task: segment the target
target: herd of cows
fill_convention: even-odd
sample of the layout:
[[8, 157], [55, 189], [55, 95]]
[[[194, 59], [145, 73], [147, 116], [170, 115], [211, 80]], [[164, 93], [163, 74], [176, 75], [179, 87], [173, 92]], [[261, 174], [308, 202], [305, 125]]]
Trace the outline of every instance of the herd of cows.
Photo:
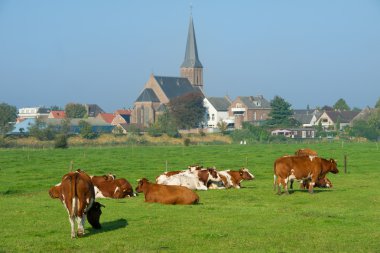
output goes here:
[[[68, 210], [72, 238], [84, 236], [84, 225], [86, 217], [91, 226], [96, 229], [101, 229], [100, 220], [101, 210], [104, 206], [95, 200], [99, 198], [121, 198], [138, 196], [136, 193], [143, 193], [145, 197], [145, 202], [152, 202], [166, 204], [199, 204], [199, 196], [194, 190], [220, 189], [235, 188], [240, 189], [242, 180], [254, 180], [254, 175], [247, 169], [218, 171], [214, 168], [204, 168], [195, 164], [184, 170], [166, 172], [156, 177], [155, 183], [151, 182], [145, 178], [140, 179], [134, 192], [132, 185], [125, 178], [116, 178], [115, 175], [91, 176], [79, 169], [64, 175], [60, 183], [50, 188], [49, 193], [50, 197], [60, 199], [64, 206]], [[312, 194], [314, 187], [332, 188], [332, 183], [326, 176], [327, 172], [338, 173], [337, 165], [334, 159], [327, 160], [318, 156], [317, 152], [309, 149], [300, 149], [294, 155], [282, 156], [274, 161], [274, 188], [280, 195], [282, 186], [285, 193], [289, 193], [288, 186], [292, 189], [293, 181], [299, 181], [301, 189], [307, 189]], [[77, 233], [75, 233], [75, 220], [77, 224]]]

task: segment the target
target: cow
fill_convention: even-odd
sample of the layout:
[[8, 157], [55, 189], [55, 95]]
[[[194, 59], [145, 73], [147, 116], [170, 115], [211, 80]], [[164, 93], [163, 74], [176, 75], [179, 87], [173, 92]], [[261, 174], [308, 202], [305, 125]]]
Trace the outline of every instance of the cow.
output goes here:
[[295, 152], [295, 155], [298, 156], [314, 156], [314, 157], [318, 156], [318, 153], [317, 152], [313, 150], [308, 148], [303, 148], [305, 149], [300, 149]]
[[138, 180], [138, 184], [135, 190], [139, 193], [143, 192], [145, 196], [145, 202], [153, 203], [170, 204], [181, 204], [186, 205], [199, 203], [199, 197], [196, 193], [189, 189], [183, 186], [163, 185], [151, 183], [145, 178]]
[[209, 184], [208, 187], [213, 189], [218, 188], [216, 189], [230, 188], [234, 188], [238, 189], [241, 188], [241, 182], [244, 180], [252, 180], [255, 178], [253, 174], [246, 168], [242, 168], [238, 170], [228, 170], [218, 171], [218, 173], [221, 179], [219, 183], [212, 180], [212, 184]]
[[[315, 183], [314, 187], [325, 188], [332, 188], [333, 186], [332, 182], [326, 177], [322, 177], [324, 178], [318, 178], [318, 179]], [[300, 189], [308, 189], [309, 187], [310, 180], [303, 180], [300, 186]]]
[[77, 220], [77, 236], [80, 237], [84, 235], [84, 225], [86, 217], [86, 213], [90, 215], [91, 225], [95, 228], [100, 228], [99, 220], [101, 212], [99, 214], [100, 207], [97, 207], [99, 203], [94, 205], [95, 201], [95, 196], [94, 187], [89, 176], [84, 171], [78, 170], [77, 171], [68, 173], [63, 176], [60, 183], [50, 188], [49, 195], [53, 198], [59, 198], [68, 212], [71, 226], [71, 238], [76, 238], [75, 227], [75, 220]]
[[328, 160], [323, 158], [317, 157], [312, 158], [307, 156], [285, 156], [279, 158], [275, 160], [274, 165], [274, 190], [277, 186], [278, 190], [277, 194], [281, 194], [281, 185], [284, 187], [285, 193], [289, 194], [287, 186], [288, 181], [293, 179], [298, 180], [304, 180], [309, 179], [310, 181], [308, 191], [313, 194], [313, 188], [319, 178], [324, 178], [327, 173], [330, 172], [335, 174], [339, 172], [335, 159]]
[[167, 172], [161, 175], [156, 178], [156, 183], [166, 185], [177, 185], [184, 186], [190, 189], [195, 190], [207, 190], [207, 183], [211, 180], [219, 181], [221, 180], [217, 172], [214, 168], [203, 168], [198, 166], [196, 167], [191, 167], [187, 170], [181, 171], [177, 173], [171, 173]]
[[133, 189], [131, 185], [126, 179], [122, 178], [116, 178], [116, 176], [112, 174], [108, 174], [110, 175], [96, 176], [91, 176], [91, 180], [94, 186], [95, 193], [95, 197], [98, 198], [122, 198], [136, 196], [133, 191]]

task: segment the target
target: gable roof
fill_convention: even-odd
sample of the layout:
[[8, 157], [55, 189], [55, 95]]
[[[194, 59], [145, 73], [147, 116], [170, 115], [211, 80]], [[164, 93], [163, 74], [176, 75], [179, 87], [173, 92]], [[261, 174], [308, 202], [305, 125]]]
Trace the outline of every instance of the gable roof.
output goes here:
[[355, 111], [324, 111], [333, 122], [337, 122], [339, 118], [340, 123], [347, 123], [351, 122], [354, 117], [360, 113], [361, 112]]
[[310, 124], [312, 119], [313, 119], [314, 114], [295, 114], [293, 117], [299, 122], [303, 124]]
[[267, 101], [264, 97], [260, 95], [261, 96], [241, 96], [239, 97], [242, 102], [246, 105], [248, 109], [270, 109], [271, 107], [269, 101]]
[[115, 115], [110, 113], [101, 113], [96, 116], [104, 120], [105, 122], [110, 123], [112, 122], [115, 117]]
[[114, 114], [125, 115], [131, 115], [131, 110], [123, 109], [119, 109], [121, 110], [116, 110]]
[[105, 113], [105, 111], [96, 104], [86, 104], [83, 106], [85, 106], [87, 113], [88, 117], [95, 117], [100, 113]]
[[209, 97], [207, 98], [210, 103], [217, 111], [228, 111], [228, 107], [232, 104], [231, 103], [226, 97]]
[[198, 92], [202, 91], [198, 88], [193, 86], [187, 78], [183, 77], [176, 77], [158, 76], [154, 76], [154, 78], [158, 84], [169, 100], [170, 100], [176, 97], [184, 95], [188, 93]]
[[154, 89], [149, 88], [145, 88], [140, 95], [136, 100], [136, 102], [160, 102], [158, 98], [153, 90]]

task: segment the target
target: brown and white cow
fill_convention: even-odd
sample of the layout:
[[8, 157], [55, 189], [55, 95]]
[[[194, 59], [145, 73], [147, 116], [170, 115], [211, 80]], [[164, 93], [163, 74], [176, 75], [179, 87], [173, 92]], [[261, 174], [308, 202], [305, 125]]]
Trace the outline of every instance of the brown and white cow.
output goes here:
[[61, 182], [55, 186], [51, 187], [48, 194], [53, 198], [59, 198], [68, 212], [71, 226], [71, 237], [74, 239], [76, 235], [75, 230], [75, 220], [77, 220], [77, 235], [79, 237], [84, 235], [84, 225], [87, 213], [89, 215], [88, 219], [91, 220], [91, 225], [95, 228], [100, 228], [99, 218], [101, 213], [99, 203], [94, 206], [95, 196], [94, 187], [89, 176], [84, 171], [78, 170], [77, 171], [68, 173], [63, 176]]
[[116, 176], [111, 174], [107, 175], [99, 176], [91, 176], [91, 179], [94, 186], [95, 192], [95, 197], [98, 198], [122, 198], [135, 196], [132, 186], [125, 178], [116, 178]]
[[[322, 177], [324, 178], [318, 178], [318, 179], [315, 183], [314, 187], [325, 188], [332, 188], [333, 186], [332, 182], [326, 177]], [[308, 189], [309, 187], [310, 180], [303, 180], [300, 186], [300, 189]]]
[[241, 189], [241, 182], [244, 180], [252, 180], [255, 178], [253, 174], [246, 168], [242, 168], [239, 170], [228, 170], [218, 171], [219, 177], [220, 175], [221, 180], [219, 183], [217, 182], [212, 181], [212, 183], [207, 186], [211, 189], [235, 188], [239, 189], [240, 187]]
[[181, 204], [186, 205], [191, 204], [195, 204], [199, 203], [199, 197], [196, 193], [189, 189], [183, 186], [163, 185], [151, 183], [145, 178], [138, 180], [138, 184], [135, 190], [139, 193], [143, 192], [145, 196], [145, 202], [157, 203], [168, 204]]
[[330, 172], [335, 174], [339, 172], [335, 160], [332, 159], [328, 160], [323, 158], [317, 157], [312, 158], [308, 156], [285, 156], [277, 159], [274, 163], [274, 189], [278, 186], [278, 194], [281, 194], [281, 186], [283, 186], [286, 193], [288, 193], [288, 189], [287, 184], [289, 180], [310, 180], [309, 187], [309, 192], [313, 194], [313, 188], [318, 180], [320, 178], [324, 178], [327, 173]]

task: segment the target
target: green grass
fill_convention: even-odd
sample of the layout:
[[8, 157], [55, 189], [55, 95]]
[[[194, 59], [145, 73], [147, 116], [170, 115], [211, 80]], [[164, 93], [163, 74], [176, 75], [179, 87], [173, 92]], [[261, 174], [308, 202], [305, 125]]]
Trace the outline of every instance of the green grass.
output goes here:
[[[380, 192], [379, 188], [380, 164], [380, 152], [375, 143], [325, 143], [321, 144], [268, 144], [242, 145], [141, 147], [137, 146], [110, 148], [71, 148], [66, 150], [0, 149], [0, 252], [71, 252], [81, 250], [87, 252], [309, 252], [380, 252]], [[71, 239], [67, 213], [60, 202], [49, 197], [48, 189], [59, 181], [63, 175], [69, 171], [71, 160], [76, 168], [82, 168], [90, 174], [104, 174], [110, 172], [128, 179], [135, 187], [137, 178], [146, 177], [154, 181], [155, 176], [164, 171], [167, 163], [169, 170], [180, 169], [195, 163], [225, 169], [235, 169], [246, 166], [255, 174], [256, 180], [243, 183], [244, 189], [198, 191], [202, 203], [194, 206], [171, 206], [144, 203], [143, 194], [135, 198], [117, 200], [111, 199], [99, 200], [105, 206], [101, 220], [103, 230], [95, 231], [86, 223], [86, 237], [78, 239]], [[316, 189], [315, 194], [295, 190], [293, 194], [277, 196], [273, 190], [273, 161], [280, 156], [293, 153], [296, 149], [307, 146], [318, 151], [322, 157], [338, 159], [340, 174], [328, 175], [335, 187], [331, 189]], [[348, 156], [348, 174], [343, 173], [343, 156]]]

